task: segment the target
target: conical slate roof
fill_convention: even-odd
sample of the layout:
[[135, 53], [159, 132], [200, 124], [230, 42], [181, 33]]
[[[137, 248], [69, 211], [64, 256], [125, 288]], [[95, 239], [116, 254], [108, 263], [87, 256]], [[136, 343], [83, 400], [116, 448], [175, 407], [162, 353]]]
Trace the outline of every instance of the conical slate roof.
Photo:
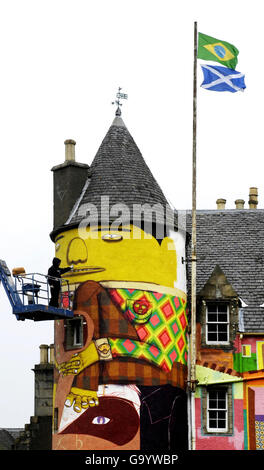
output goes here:
[[109, 129], [90, 167], [87, 180], [80, 196], [73, 208], [65, 225], [70, 226], [78, 224], [87, 216], [87, 209], [93, 205], [97, 211], [99, 222], [103, 223], [107, 212], [109, 217], [109, 221], [116, 220], [118, 216], [118, 209], [122, 211], [119, 215], [127, 214], [128, 222], [137, 219], [138, 212], [135, 209], [135, 205], [142, 205], [147, 204], [154, 209], [151, 215], [152, 221], [163, 224], [165, 220], [166, 208], [168, 209], [169, 205], [161, 189], [144, 160], [140, 151], [125, 125], [121, 117], [117, 115]]

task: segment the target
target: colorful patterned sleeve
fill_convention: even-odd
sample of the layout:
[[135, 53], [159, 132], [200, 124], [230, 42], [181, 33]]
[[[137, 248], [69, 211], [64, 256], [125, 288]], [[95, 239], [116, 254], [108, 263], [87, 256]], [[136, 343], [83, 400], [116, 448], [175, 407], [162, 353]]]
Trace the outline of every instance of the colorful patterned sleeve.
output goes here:
[[163, 351], [155, 345], [129, 339], [115, 338], [108, 338], [109, 343], [111, 347], [112, 358], [121, 357], [129, 357], [137, 359], [142, 359], [155, 364], [156, 366], [160, 367], [163, 371], [168, 372], [172, 369], [173, 362], [176, 360], [176, 355], [172, 354], [169, 356]]

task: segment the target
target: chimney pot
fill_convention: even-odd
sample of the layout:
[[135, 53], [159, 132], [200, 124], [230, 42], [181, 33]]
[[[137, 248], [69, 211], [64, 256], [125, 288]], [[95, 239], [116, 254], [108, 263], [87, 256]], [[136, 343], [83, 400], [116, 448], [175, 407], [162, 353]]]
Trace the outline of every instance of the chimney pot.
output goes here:
[[249, 209], [257, 209], [258, 201], [258, 188], [254, 187], [250, 187], [249, 190], [249, 202], [248, 200], [249, 205]]
[[68, 139], [64, 141], [65, 147], [65, 161], [75, 161], [75, 147], [76, 143], [75, 141], [71, 139]]
[[43, 344], [39, 346], [40, 350], [40, 363], [43, 364], [47, 364], [48, 362], [48, 345]]
[[50, 344], [49, 348], [50, 354], [50, 356], [49, 360], [50, 364], [54, 364], [54, 344]]
[[226, 199], [225, 199], [219, 198], [221, 199], [217, 199], [216, 203], [217, 205], [217, 209], [219, 210], [223, 210], [225, 209]]
[[235, 201], [236, 209], [244, 209], [244, 207], [245, 201], [242, 199], [238, 199], [236, 200]]

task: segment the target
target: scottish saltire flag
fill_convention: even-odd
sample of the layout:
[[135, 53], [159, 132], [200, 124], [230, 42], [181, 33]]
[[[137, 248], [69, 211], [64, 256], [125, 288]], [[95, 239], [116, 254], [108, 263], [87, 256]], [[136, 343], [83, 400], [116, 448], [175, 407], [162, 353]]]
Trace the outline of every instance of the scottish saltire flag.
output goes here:
[[223, 64], [223, 65], [232, 69], [235, 69], [238, 61], [237, 57], [239, 53], [238, 49], [232, 44], [209, 36], [199, 32], [198, 37], [198, 49], [197, 58], [205, 60], [216, 61]]
[[233, 93], [239, 91], [243, 91], [246, 87], [244, 80], [245, 75], [235, 70], [226, 67], [218, 66], [205, 65], [201, 65], [204, 77], [204, 80], [200, 87], [213, 91], [228, 91]]

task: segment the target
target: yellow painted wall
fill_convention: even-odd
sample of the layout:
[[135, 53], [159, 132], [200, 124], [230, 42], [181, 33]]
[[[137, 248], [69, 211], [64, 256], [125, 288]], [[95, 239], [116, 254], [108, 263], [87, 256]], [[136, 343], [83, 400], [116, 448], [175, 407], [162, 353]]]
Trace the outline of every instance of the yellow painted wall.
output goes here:
[[77, 228], [62, 233], [55, 238], [56, 257], [61, 259], [61, 268], [73, 264], [75, 270], [65, 275], [71, 284], [84, 282], [90, 279], [97, 281], [131, 281], [151, 283], [174, 288], [177, 282], [177, 255], [174, 242], [171, 238], [165, 237], [160, 245], [156, 239], [149, 235], [147, 239], [145, 232], [134, 226], [128, 225], [121, 231], [110, 231], [103, 227], [98, 231], [89, 228], [85, 233], [86, 239], [81, 238]]

